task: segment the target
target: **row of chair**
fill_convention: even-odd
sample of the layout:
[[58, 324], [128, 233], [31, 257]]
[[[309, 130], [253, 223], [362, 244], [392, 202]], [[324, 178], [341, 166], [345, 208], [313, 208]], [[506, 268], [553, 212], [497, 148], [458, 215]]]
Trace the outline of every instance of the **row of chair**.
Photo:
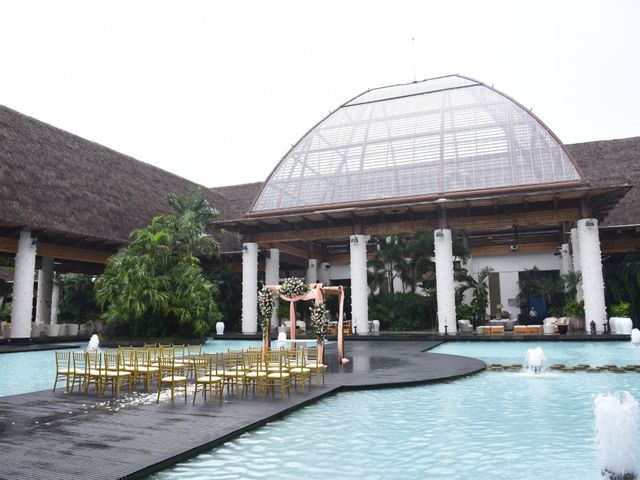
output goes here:
[[126, 382], [129, 392], [141, 383], [148, 392], [154, 380], [158, 388], [158, 403], [163, 388], [169, 387], [173, 402], [176, 390], [183, 388], [186, 402], [188, 384], [191, 379], [194, 386], [194, 404], [198, 392], [202, 392], [205, 401], [208, 392], [212, 399], [216, 394], [221, 401], [225, 386], [228, 394], [247, 395], [249, 390], [268, 399], [269, 392], [275, 397], [275, 388], [279, 387], [281, 398], [290, 394], [290, 383], [294, 383], [295, 389], [300, 384], [303, 392], [306, 384], [311, 387], [311, 378], [314, 374], [319, 384], [321, 378], [323, 382], [326, 366], [317, 358], [317, 348], [270, 349], [264, 352], [258, 347], [245, 350], [230, 350], [226, 353], [207, 354], [202, 352], [201, 346], [190, 346], [186, 349], [179, 345], [146, 345], [142, 348], [124, 347], [102, 351], [70, 352], [56, 351], [56, 372], [53, 391], [61, 380], [65, 380], [67, 392], [73, 392], [76, 385], [86, 394], [92, 383], [98, 393], [101, 397], [110, 385], [114, 396], [119, 397], [121, 388]]

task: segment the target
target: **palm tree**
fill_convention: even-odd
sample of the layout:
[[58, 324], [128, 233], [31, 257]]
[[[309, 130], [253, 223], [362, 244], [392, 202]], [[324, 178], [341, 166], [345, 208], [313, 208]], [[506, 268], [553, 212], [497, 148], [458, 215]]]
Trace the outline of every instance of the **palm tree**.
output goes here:
[[404, 292], [404, 285], [410, 283], [411, 271], [406, 252], [406, 238], [399, 236], [390, 236], [386, 237], [375, 237], [374, 240], [378, 245], [378, 250], [373, 258], [369, 263], [370, 270], [369, 278], [372, 291], [379, 287], [381, 293], [395, 293], [394, 282], [396, 278], [400, 279], [402, 283]]
[[485, 317], [489, 302], [489, 296], [488, 279], [491, 272], [493, 272], [493, 268], [486, 266], [480, 270], [476, 278], [468, 274], [466, 281], [468, 284], [468, 288], [473, 290], [473, 298], [471, 302], [471, 305], [474, 311], [474, 314], [481, 318]]

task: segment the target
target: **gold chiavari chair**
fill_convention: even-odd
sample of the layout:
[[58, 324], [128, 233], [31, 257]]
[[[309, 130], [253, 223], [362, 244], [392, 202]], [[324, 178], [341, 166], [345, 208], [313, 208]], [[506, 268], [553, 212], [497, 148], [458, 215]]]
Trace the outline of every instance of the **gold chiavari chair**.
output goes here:
[[196, 397], [200, 386], [202, 386], [202, 391], [203, 397], [206, 403], [206, 399], [207, 387], [212, 401], [214, 397], [214, 389], [219, 398], [220, 404], [222, 400], [222, 394], [224, 386], [224, 378], [220, 375], [218, 370], [219, 364], [219, 353], [213, 354], [205, 354], [194, 357], [194, 371], [195, 387], [193, 401], [192, 403], [195, 404]]
[[183, 360], [187, 368], [187, 376], [189, 377], [193, 375], [195, 378], [195, 361], [196, 357], [203, 355], [202, 349], [202, 345], [187, 345], [187, 355]]
[[70, 379], [73, 375], [73, 371], [71, 367], [71, 352], [65, 351], [55, 351], [56, 365], [56, 370], [53, 389], [54, 393], [58, 382], [61, 378], [65, 380], [66, 384], [65, 390], [69, 392], [69, 385]]
[[187, 379], [184, 373], [184, 366], [176, 367], [176, 363], [174, 357], [165, 357], [162, 356], [158, 358], [159, 365], [158, 388], [157, 403], [159, 403], [161, 393], [163, 385], [169, 385], [171, 392], [171, 401], [174, 402], [174, 394], [176, 387], [182, 385], [184, 389], [185, 404], [187, 400]]
[[88, 373], [84, 387], [85, 394], [87, 394], [90, 383], [94, 383], [98, 396], [102, 396], [104, 393], [104, 388], [106, 377], [106, 372], [103, 360], [103, 352], [92, 351], [90, 352], [86, 352], [85, 363], [85, 367]]
[[275, 398], [275, 388], [276, 384], [280, 387], [281, 399], [284, 399], [285, 392], [290, 396], [290, 374], [287, 367], [287, 358], [282, 350], [270, 350], [267, 355], [268, 359], [269, 370], [267, 374], [265, 385], [265, 398], [268, 398], [268, 392], [271, 390], [273, 398]]
[[245, 373], [242, 362], [242, 351], [229, 350], [225, 356], [224, 354], [222, 359], [223, 367], [222, 375], [225, 380], [225, 384], [227, 387], [227, 393], [232, 394], [240, 388], [244, 381]]
[[263, 391], [267, 375], [266, 366], [261, 357], [262, 355], [261, 349], [257, 350], [250, 350], [243, 353], [243, 368], [245, 372], [243, 386], [243, 395], [248, 395], [248, 389], [251, 385], [253, 394], [255, 397], [256, 388], [259, 393]]
[[115, 353], [109, 352], [105, 352], [103, 356], [104, 365], [103, 374], [104, 374], [103, 381], [105, 386], [111, 383], [112, 385], [112, 392], [118, 399], [120, 395], [120, 389], [122, 382], [126, 380], [128, 383], [129, 391], [131, 391], [132, 385], [131, 377], [133, 372], [125, 371], [121, 353], [116, 351]]
[[302, 392], [304, 392], [305, 387], [305, 383], [309, 382], [309, 389], [311, 386], [311, 369], [306, 366], [306, 348], [301, 348], [289, 350], [288, 356], [289, 364], [289, 372], [291, 376], [291, 380], [293, 381], [295, 390], [297, 391], [297, 386], [298, 382], [300, 380]]
[[315, 374], [317, 383], [321, 382], [320, 381], [320, 377], [322, 378], [322, 382], [324, 385], [325, 381], [324, 376], [327, 365], [323, 364], [318, 357], [318, 351], [317, 347], [310, 347], [307, 349], [306, 360], [306, 364], [305, 366], [311, 370], [312, 374]]
[[84, 392], [84, 385], [87, 381], [88, 373], [88, 369], [86, 360], [87, 356], [87, 353], [83, 351], [84, 352], [73, 352], [73, 372], [71, 382], [71, 387], [70, 391], [73, 392], [74, 387], [77, 380], [78, 386], [80, 392], [81, 388]]
[[135, 357], [133, 370], [132, 371], [133, 379], [133, 384], [136, 385], [142, 380], [145, 390], [149, 391], [151, 382], [159, 375], [159, 367], [151, 361], [151, 353], [149, 349], [142, 349], [134, 352]]

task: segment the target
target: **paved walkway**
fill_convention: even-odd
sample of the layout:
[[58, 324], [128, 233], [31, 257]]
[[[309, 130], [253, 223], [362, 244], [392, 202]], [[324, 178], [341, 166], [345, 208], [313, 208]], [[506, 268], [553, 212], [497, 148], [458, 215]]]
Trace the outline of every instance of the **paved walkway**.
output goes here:
[[335, 345], [327, 346], [326, 355], [330, 362], [325, 385], [313, 384], [311, 391], [292, 393], [290, 398], [283, 400], [225, 397], [221, 406], [217, 402], [204, 404], [199, 396], [195, 406], [181, 401], [155, 403], [155, 397], [135, 393], [128, 401], [103, 400], [91, 395], [42, 392], [0, 398], [0, 478], [13, 480], [28, 479], [114, 479], [132, 476], [139, 477], [187, 458], [335, 392], [360, 388], [377, 388], [429, 383], [475, 373], [486, 368], [484, 362], [471, 358], [422, 352], [438, 343], [421, 341], [361, 341], [347, 343], [347, 357], [352, 360], [346, 365], [337, 365]]

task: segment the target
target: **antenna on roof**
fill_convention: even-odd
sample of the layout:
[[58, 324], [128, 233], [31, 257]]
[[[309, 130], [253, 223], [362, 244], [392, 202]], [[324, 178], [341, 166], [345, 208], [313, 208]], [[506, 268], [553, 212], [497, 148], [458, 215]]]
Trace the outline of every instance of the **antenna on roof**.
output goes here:
[[413, 64], [414, 82], [416, 82], [417, 81], [416, 70], [415, 48], [415, 41], [414, 37], [411, 38], [412, 44]]

